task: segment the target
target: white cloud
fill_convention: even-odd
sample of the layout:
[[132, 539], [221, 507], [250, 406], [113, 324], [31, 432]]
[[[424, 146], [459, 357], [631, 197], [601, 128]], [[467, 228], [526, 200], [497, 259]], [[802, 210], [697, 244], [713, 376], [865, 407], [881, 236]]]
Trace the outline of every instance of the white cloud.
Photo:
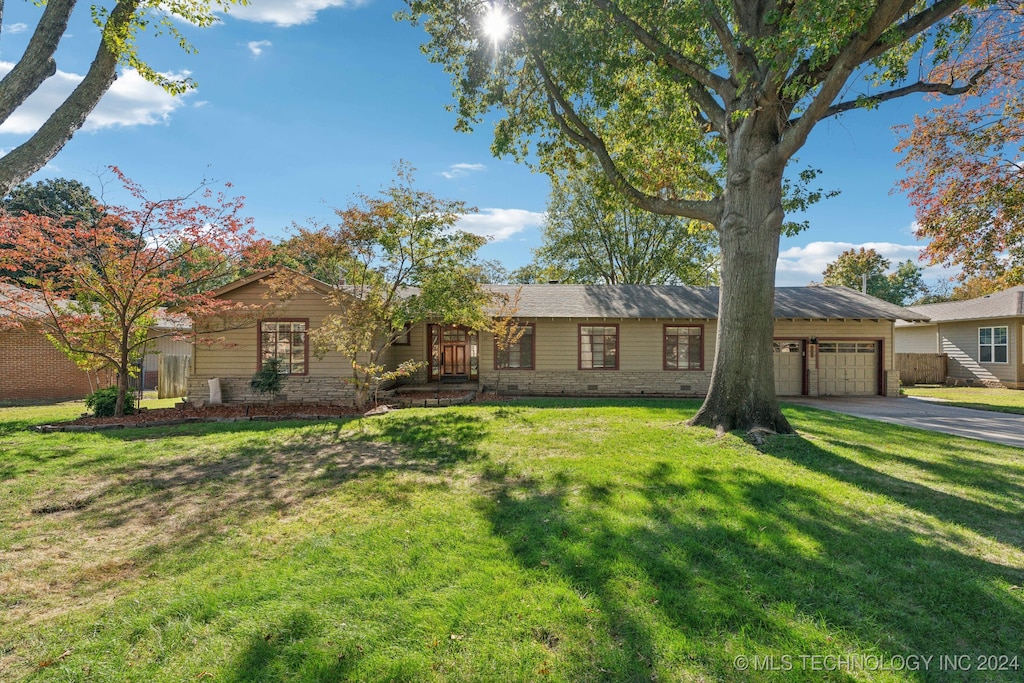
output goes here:
[[249, 21], [264, 23], [270, 23], [284, 27], [314, 22], [319, 11], [330, 8], [353, 8], [365, 4], [366, 0], [251, 0], [250, 5], [234, 7], [230, 10], [229, 16]]
[[776, 282], [777, 286], [802, 286], [812, 282], [821, 282], [826, 265], [835, 260], [841, 252], [851, 249], [873, 249], [892, 262], [893, 266], [908, 259], [923, 267], [923, 277], [927, 280], [947, 278], [957, 272], [940, 266], [925, 266], [918, 260], [923, 247], [919, 245], [910, 245], [882, 242], [870, 242], [857, 244], [846, 242], [832, 242], [820, 241], [797, 247], [791, 247], [780, 252], [777, 264]]
[[28, 28], [28, 24], [22, 22], [18, 22], [13, 24], [7, 25], [3, 27], [3, 32], [10, 34], [17, 34], [25, 32]]
[[272, 42], [268, 40], [260, 40], [256, 41], [248, 41], [247, 46], [253, 57], [259, 57], [263, 52], [264, 48], [272, 46]]
[[465, 176], [471, 173], [484, 171], [487, 167], [483, 164], [461, 163], [457, 163], [450, 166], [447, 171], [442, 171], [441, 175], [445, 178], [450, 180]]
[[[145, 80], [137, 71], [128, 69], [118, 78], [86, 121], [83, 130], [90, 131], [116, 126], [153, 125], [165, 122], [172, 112], [184, 104], [183, 96], [173, 97], [159, 87]], [[0, 133], [25, 134], [34, 133], [82, 80], [83, 76], [57, 70], [55, 75], [45, 81], [0, 127]], [[0, 62], [0, 78], [14, 66], [9, 62]], [[189, 72], [164, 74], [173, 78], [184, 78]]]
[[541, 212], [535, 212], [519, 209], [507, 209], [487, 208], [476, 214], [464, 215], [457, 224], [457, 228], [477, 235], [489, 237], [495, 242], [506, 241], [514, 235], [529, 229], [541, 226], [545, 218], [545, 214]]

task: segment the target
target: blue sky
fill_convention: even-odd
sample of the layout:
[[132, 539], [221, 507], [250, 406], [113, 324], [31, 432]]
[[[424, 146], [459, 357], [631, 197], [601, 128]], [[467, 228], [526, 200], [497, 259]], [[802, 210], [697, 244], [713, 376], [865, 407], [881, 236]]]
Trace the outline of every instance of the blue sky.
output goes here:
[[[393, 179], [393, 164], [402, 158], [417, 168], [418, 185], [444, 197], [463, 200], [482, 211], [465, 219], [462, 227], [494, 238], [481, 254], [515, 268], [531, 260], [530, 249], [538, 246], [548, 190], [547, 178], [509, 160], [491, 156], [489, 125], [471, 134], [455, 133], [448, 77], [418, 51], [424, 32], [391, 18], [403, 4], [393, 0], [252, 0], [249, 7], [234, 9], [221, 24], [211, 29], [186, 31], [200, 52], [186, 56], [166, 37], [141, 39], [142, 54], [159, 72], [188, 73], [200, 84], [198, 90], [174, 99], [132, 73], [124, 74], [77, 135], [37, 177], [71, 177], [102, 191], [96, 175], [109, 165], [117, 165], [156, 197], [176, 195], [193, 188], [205, 177], [232, 182], [260, 232], [274, 239], [287, 235], [292, 222], [331, 218], [331, 207], [347, 206], [355, 192], [374, 193]], [[783, 241], [777, 279], [778, 285], [803, 285], [820, 277], [826, 263], [849, 246], [872, 246], [895, 262], [917, 257], [921, 245], [912, 235], [913, 213], [904, 196], [891, 193], [899, 174], [892, 125], [908, 121], [925, 106], [919, 100], [890, 103], [877, 112], [858, 112], [820, 123], [799, 158], [799, 165], [821, 168], [820, 185], [841, 191], [840, 197], [822, 202], [807, 214], [812, 229]], [[52, 109], [54, 98], [70, 90], [87, 68], [98, 40], [86, 6], [79, 8], [57, 54], [59, 72], [0, 129], [0, 150], [14, 148]], [[6, 3], [0, 45], [0, 69], [4, 73], [19, 58], [41, 10], [28, 1]], [[102, 192], [110, 203], [127, 201], [111, 182]], [[925, 274], [930, 282], [950, 274], [930, 267]]]

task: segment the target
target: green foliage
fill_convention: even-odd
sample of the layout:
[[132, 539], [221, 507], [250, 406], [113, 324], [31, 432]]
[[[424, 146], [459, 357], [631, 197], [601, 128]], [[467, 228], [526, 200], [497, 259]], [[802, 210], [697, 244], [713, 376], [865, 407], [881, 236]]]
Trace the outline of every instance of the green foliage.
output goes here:
[[320, 356], [337, 351], [350, 360], [358, 405], [364, 404], [381, 381], [382, 355], [408, 326], [427, 321], [465, 325], [480, 330], [487, 322], [483, 307], [489, 297], [480, 285], [480, 266], [475, 262], [476, 252], [487, 240], [454, 227], [463, 214], [475, 211], [459, 201], [441, 199], [414, 187], [413, 169], [406, 163], [396, 164], [396, 180], [378, 196], [359, 195], [349, 207], [335, 210], [340, 222], [335, 226], [314, 224], [308, 228], [298, 228], [298, 234], [289, 244], [309, 271], [332, 285], [333, 293], [326, 299], [337, 311], [325, 317], [320, 327], [311, 334], [315, 352]]
[[598, 167], [576, 169], [554, 176], [542, 236], [542, 245], [533, 251], [537, 271], [557, 274], [560, 281], [589, 284], [716, 284], [718, 263], [717, 236], [711, 226], [679, 217], [654, 214], [632, 205], [607, 182]]
[[928, 291], [922, 280], [922, 269], [910, 260], [900, 263], [892, 273], [885, 273], [891, 266], [891, 262], [873, 249], [860, 248], [860, 250], [850, 249], [839, 255], [836, 260], [828, 264], [824, 272], [823, 284], [830, 286], [844, 286], [861, 291], [863, 282], [862, 275], [867, 275], [867, 294], [898, 305], [905, 305], [915, 300]]
[[253, 375], [250, 381], [250, 388], [261, 395], [270, 394], [272, 398], [276, 397], [282, 390], [283, 377], [281, 370], [282, 360], [278, 358], [267, 358], [262, 361], [260, 369]]
[[13, 215], [30, 214], [60, 220], [69, 219], [88, 222], [96, 222], [105, 215], [96, 198], [88, 187], [77, 180], [61, 178], [56, 178], [21, 184], [14, 188], [9, 195], [0, 200], [0, 208]]
[[[118, 397], [118, 389], [115, 385], [97, 390], [85, 398], [85, 404], [87, 409], [93, 413], [95, 417], [111, 417], [115, 415], [115, 408]], [[124, 401], [124, 414], [133, 414], [135, 411], [135, 397], [131, 392], [127, 392]]]

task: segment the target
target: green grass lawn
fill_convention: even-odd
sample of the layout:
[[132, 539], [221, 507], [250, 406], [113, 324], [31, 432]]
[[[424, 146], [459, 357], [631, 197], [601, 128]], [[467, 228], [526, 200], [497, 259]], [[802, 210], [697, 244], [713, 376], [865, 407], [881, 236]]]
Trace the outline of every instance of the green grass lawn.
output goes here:
[[[1024, 673], [1024, 457], [1019, 450], [802, 408], [785, 409], [800, 435], [772, 437], [760, 452], [738, 437], [683, 426], [697, 402], [534, 401], [504, 405], [398, 411], [377, 418], [308, 423], [232, 423], [71, 434], [37, 434], [22, 427], [53, 418], [38, 408], [0, 408], [0, 680], [61, 681], [856, 681], [1019, 681]], [[985, 663], [1003, 671], [977, 671]]]
[[1024, 414], [1024, 391], [1001, 388], [967, 387], [905, 387], [901, 390], [905, 395], [941, 399], [954, 406], [1010, 413]]

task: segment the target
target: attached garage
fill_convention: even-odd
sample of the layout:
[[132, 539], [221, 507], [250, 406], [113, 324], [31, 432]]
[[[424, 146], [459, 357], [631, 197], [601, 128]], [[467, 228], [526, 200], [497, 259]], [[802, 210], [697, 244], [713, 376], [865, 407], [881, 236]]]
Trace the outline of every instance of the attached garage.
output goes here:
[[822, 340], [818, 346], [818, 367], [819, 395], [828, 395], [871, 396], [880, 394], [880, 382], [879, 346], [877, 341], [834, 341]]
[[773, 352], [775, 391], [778, 396], [796, 396], [804, 394], [804, 345], [802, 340], [776, 340], [773, 344]]

